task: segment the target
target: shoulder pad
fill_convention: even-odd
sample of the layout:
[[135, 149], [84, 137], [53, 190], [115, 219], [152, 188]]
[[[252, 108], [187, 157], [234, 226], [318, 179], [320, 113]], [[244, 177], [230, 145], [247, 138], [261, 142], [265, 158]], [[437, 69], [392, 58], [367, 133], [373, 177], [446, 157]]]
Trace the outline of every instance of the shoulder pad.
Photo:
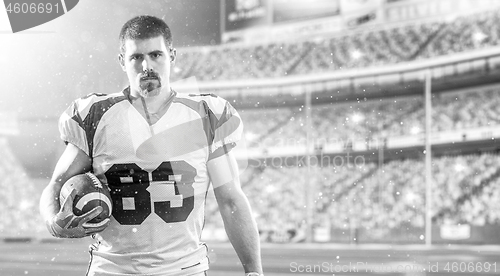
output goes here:
[[217, 98], [218, 96], [212, 93], [201, 93], [199, 94], [187, 94], [191, 97], [204, 97], [208, 96], [212, 97]]

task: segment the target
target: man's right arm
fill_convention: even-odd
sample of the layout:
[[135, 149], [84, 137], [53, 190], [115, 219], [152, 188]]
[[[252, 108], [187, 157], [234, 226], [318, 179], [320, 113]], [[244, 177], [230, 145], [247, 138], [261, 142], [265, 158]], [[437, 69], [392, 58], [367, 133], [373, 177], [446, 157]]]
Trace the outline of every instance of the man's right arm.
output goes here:
[[[103, 210], [95, 209], [81, 216], [75, 216], [72, 211], [72, 196], [75, 196], [73, 191], [67, 204], [66, 208], [61, 208], [59, 201], [59, 195], [62, 187], [67, 180], [76, 175], [90, 171], [92, 167], [92, 160], [86, 153], [71, 143], [68, 143], [56, 166], [51, 179], [49, 183], [42, 193], [40, 200], [40, 212], [51, 234], [57, 237], [82, 237], [97, 232], [102, 231], [107, 225], [96, 227], [82, 225], [99, 214]], [[79, 226], [74, 227], [73, 223], [69, 223], [65, 226], [65, 219], [75, 223]]]
[[91, 170], [91, 159], [87, 154], [73, 144], [68, 143], [56, 166], [51, 179], [47, 187], [43, 190], [40, 202], [40, 211], [44, 220], [47, 221], [51, 219], [60, 211], [59, 196], [62, 187], [67, 180], [73, 176], [87, 172]]

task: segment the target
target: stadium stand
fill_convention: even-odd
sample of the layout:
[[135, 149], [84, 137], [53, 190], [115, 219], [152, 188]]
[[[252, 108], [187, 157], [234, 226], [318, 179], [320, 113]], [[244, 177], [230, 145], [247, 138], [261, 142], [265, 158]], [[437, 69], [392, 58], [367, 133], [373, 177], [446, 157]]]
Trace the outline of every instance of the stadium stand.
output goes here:
[[0, 137], [0, 156], [3, 156], [0, 160], [0, 174], [2, 177], [0, 180], [0, 187], [3, 191], [0, 194], [0, 207], [2, 211], [2, 219], [0, 223], [0, 237], [34, 237], [39, 235], [42, 231], [46, 231], [44, 224], [41, 220], [38, 210], [38, 202], [40, 189], [37, 189], [36, 184], [29, 178], [21, 165], [15, 157], [11, 150], [6, 138]]
[[366, 29], [348, 34], [341, 34], [334, 37], [303, 41], [291, 41], [245, 46], [230, 45], [179, 50], [180, 57], [174, 73], [176, 79], [180, 79], [194, 76], [203, 81], [268, 78], [278, 78], [293, 75], [305, 75], [352, 68], [365, 68], [432, 58], [457, 53], [497, 46], [499, 42], [500, 30], [498, 26], [499, 10], [495, 10], [482, 13], [458, 17], [454, 20], [437, 22], [415, 23], [408, 25], [375, 30]]
[[[390, 161], [381, 165], [371, 161], [360, 166], [353, 164], [341, 166], [312, 167], [312, 179], [304, 179], [308, 173], [305, 168], [298, 166], [276, 166], [272, 164], [262, 164], [257, 168], [250, 168], [253, 178], [243, 178], [242, 182], [255, 210], [265, 241], [281, 242], [290, 241], [295, 236], [289, 233], [298, 233], [306, 215], [304, 208], [304, 184], [316, 188], [316, 226], [329, 220], [333, 229], [378, 229], [378, 235], [388, 235], [389, 231], [396, 229], [422, 229], [424, 225], [425, 195], [424, 162], [422, 157], [411, 159]], [[433, 220], [436, 225], [451, 224], [467, 224], [477, 226], [499, 225], [498, 207], [492, 205], [500, 199], [498, 189], [500, 156], [496, 152], [470, 155], [449, 155], [433, 159], [433, 197], [434, 207]], [[361, 139], [391, 136], [417, 135], [424, 131], [424, 118], [423, 97], [411, 96], [313, 106], [311, 136], [317, 141]], [[433, 94], [433, 122], [432, 131], [436, 133], [455, 130], [498, 126], [500, 113], [498, 109], [500, 88], [479, 88], [466, 91]], [[302, 106], [275, 109], [252, 109], [240, 111], [246, 127], [247, 136], [253, 147], [286, 146], [297, 146], [305, 140], [305, 113]]]
[[[332, 162], [329, 166], [312, 168], [313, 179], [306, 179], [306, 169], [299, 166], [286, 166], [278, 167], [268, 164], [248, 168], [242, 175], [249, 174], [253, 177], [242, 177], [242, 182], [257, 215], [257, 221], [265, 233], [263, 241], [283, 242], [292, 238], [290, 231], [299, 232], [305, 215], [303, 190], [306, 182], [317, 191], [316, 204], [317, 226], [325, 219], [331, 222], [331, 227], [341, 229], [348, 227], [371, 229], [400, 229], [406, 227], [420, 228], [424, 226], [425, 195], [424, 184], [424, 161], [418, 159], [394, 160], [385, 164], [367, 163], [360, 166], [353, 164], [338, 166]], [[435, 211], [433, 215], [435, 223], [460, 223], [480, 226], [499, 223], [498, 208], [492, 205], [500, 199], [498, 189], [500, 156], [496, 152], [476, 155], [439, 157], [433, 160]], [[334, 139], [346, 141], [353, 138], [380, 137], [386, 135], [413, 135], [424, 130], [423, 98], [412, 96], [361, 102], [313, 106], [312, 115], [312, 136], [319, 141]], [[449, 93], [437, 94], [433, 101], [433, 132], [500, 125], [498, 103], [500, 89], [476, 89], [466, 93]], [[305, 140], [304, 111], [299, 107], [286, 108], [259, 110], [242, 110], [241, 114], [246, 127], [246, 132], [253, 147], [284, 146], [293, 146]]]
[[[379, 140], [388, 137], [414, 135], [424, 132], [424, 120], [425, 116], [423, 97], [411, 96], [379, 99], [373, 100], [321, 105], [312, 107], [312, 121], [311, 138], [319, 143], [326, 141], [373, 140]], [[479, 89], [468, 92], [436, 94], [434, 98], [432, 114], [433, 120], [432, 131], [436, 133], [444, 131], [470, 129], [500, 125], [500, 89]], [[301, 107], [284, 107], [276, 109], [254, 110], [245, 110], [239, 111], [245, 124], [247, 139], [252, 142], [251, 145], [264, 147], [275, 146], [293, 146], [304, 141], [306, 133], [305, 124], [305, 110]]]
[[[312, 169], [312, 179], [304, 179], [308, 175], [304, 167], [259, 167], [259, 176], [248, 182], [244, 182], [244, 190], [248, 195], [256, 214], [256, 218], [262, 232], [272, 233], [282, 231], [290, 231], [299, 232], [301, 223], [306, 217], [304, 206], [304, 186], [315, 187], [315, 225], [319, 226], [328, 221], [333, 229], [363, 229], [389, 232], [394, 229], [423, 228], [425, 207], [424, 166], [423, 160], [397, 160], [378, 166], [374, 163], [368, 163], [361, 166], [342, 166], [316, 167]], [[482, 154], [481, 155], [449, 156], [433, 159], [434, 181], [433, 185], [434, 223], [440, 224], [468, 224], [478, 226], [500, 224], [499, 208], [494, 204], [500, 200], [498, 189], [500, 154]], [[276, 239], [269, 235], [263, 240], [275, 242], [284, 242], [284, 238]]]

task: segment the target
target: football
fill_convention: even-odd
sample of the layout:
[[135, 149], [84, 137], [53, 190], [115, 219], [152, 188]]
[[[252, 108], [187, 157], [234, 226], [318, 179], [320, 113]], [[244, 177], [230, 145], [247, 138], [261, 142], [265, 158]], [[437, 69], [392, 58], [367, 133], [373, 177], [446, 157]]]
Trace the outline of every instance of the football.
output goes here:
[[76, 189], [76, 194], [73, 203], [73, 211], [75, 215], [81, 215], [86, 213], [96, 207], [101, 206], [104, 210], [96, 217], [88, 222], [93, 223], [98, 223], [110, 217], [112, 213], [112, 206], [110, 192], [99, 180], [96, 176], [88, 172], [88, 173], [76, 175], [65, 182], [60, 192], [60, 204], [62, 205], [67, 197], [73, 189]]

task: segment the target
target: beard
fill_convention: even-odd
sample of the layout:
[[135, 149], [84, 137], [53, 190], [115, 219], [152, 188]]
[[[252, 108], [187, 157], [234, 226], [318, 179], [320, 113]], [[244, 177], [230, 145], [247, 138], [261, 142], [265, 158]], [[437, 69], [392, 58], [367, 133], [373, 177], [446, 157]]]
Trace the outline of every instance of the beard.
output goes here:
[[139, 91], [140, 96], [147, 98], [158, 96], [160, 93], [162, 88], [161, 79], [159, 75], [157, 73], [150, 71], [151, 72], [146, 72], [142, 73], [137, 76], [137, 82], [139, 85], [138, 93]]

